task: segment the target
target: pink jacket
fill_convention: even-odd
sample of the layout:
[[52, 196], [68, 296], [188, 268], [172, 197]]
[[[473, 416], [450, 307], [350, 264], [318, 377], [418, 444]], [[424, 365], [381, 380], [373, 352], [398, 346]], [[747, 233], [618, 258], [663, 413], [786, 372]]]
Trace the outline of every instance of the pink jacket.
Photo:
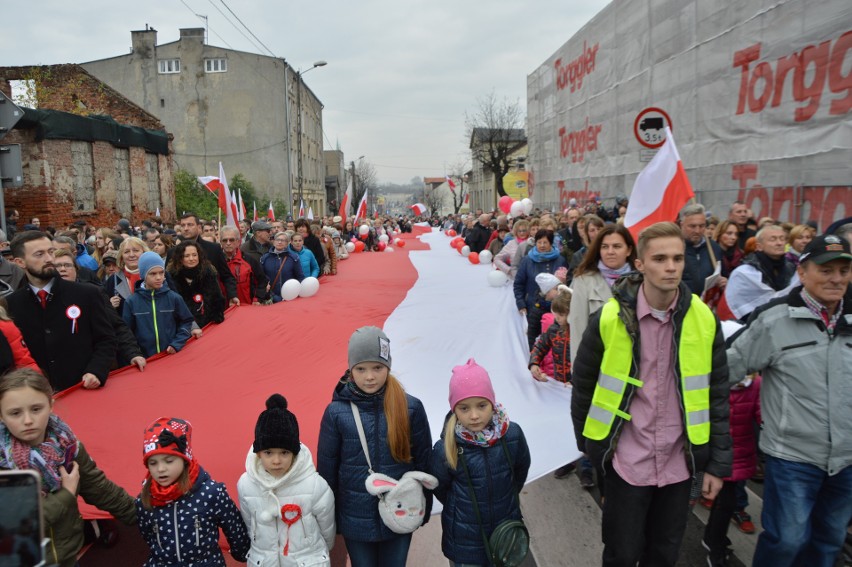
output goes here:
[[732, 388], [730, 394], [730, 432], [733, 443], [733, 467], [731, 477], [724, 479], [728, 481], [737, 481], [749, 479], [755, 474], [757, 462], [757, 439], [755, 433], [755, 427], [761, 423], [760, 402], [760, 394], [761, 378], [757, 375], [749, 386], [744, 388], [738, 385]]
[[[554, 365], [552, 351], [549, 351], [545, 356], [540, 367], [541, 372], [553, 378], [554, 374]], [[542, 317], [541, 324], [542, 334], [554, 323], [554, 317], [552, 313], [546, 313]]]

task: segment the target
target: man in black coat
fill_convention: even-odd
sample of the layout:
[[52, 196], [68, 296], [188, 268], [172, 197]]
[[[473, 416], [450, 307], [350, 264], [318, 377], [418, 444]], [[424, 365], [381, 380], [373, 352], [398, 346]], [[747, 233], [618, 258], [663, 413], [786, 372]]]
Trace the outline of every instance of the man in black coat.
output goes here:
[[492, 231], [490, 225], [491, 215], [486, 213], [479, 216], [478, 222], [471, 227], [465, 238], [465, 244], [470, 247], [470, 252], [480, 253], [485, 248], [491, 236]]
[[96, 388], [104, 385], [116, 354], [117, 343], [101, 293], [95, 286], [61, 280], [54, 266], [54, 245], [46, 233], [27, 231], [18, 234], [10, 246], [15, 263], [26, 271], [28, 285], [7, 297], [9, 313], [19, 328], [32, 355], [56, 391], [64, 390], [81, 382], [84, 388]]
[[[227, 260], [221, 247], [217, 244], [203, 240], [200, 236], [202, 227], [197, 216], [193, 213], [186, 213], [181, 216], [180, 225], [182, 236], [181, 241], [191, 240], [195, 242], [203, 251], [208, 260], [215, 268], [220, 281], [225, 290], [225, 294], [231, 305], [240, 305], [237, 293], [236, 281], [228, 266]], [[171, 258], [173, 248], [168, 252], [167, 263]]]

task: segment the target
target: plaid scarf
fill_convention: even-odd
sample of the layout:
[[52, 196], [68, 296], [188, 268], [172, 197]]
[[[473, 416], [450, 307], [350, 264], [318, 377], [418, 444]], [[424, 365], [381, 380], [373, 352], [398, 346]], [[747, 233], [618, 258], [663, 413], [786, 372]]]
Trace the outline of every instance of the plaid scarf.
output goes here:
[[58, 469], [77, 457], [79, 449], [78, 440], [67, 424], [56, 415], [51, 414], [49, 420], [44, 441], [37, 446], [32, 447], [14, 437], [4, 424], [0, 424], [0, 469], [32, 470], [38, 473], [41, 478], [42, 492], [46, 494], [58, 491], [61, 487], [61, 477]]
[[479, 446], [488, 447], [497, 443], [508, 430], [510, 421], [504, 407], [499, 403], [495, 405], [490, 423], [482, 430], [477, 432], [473, 432], [464, 427], [460, 422], [456, 422], [455, 435], [462, 440], [472, 443]]

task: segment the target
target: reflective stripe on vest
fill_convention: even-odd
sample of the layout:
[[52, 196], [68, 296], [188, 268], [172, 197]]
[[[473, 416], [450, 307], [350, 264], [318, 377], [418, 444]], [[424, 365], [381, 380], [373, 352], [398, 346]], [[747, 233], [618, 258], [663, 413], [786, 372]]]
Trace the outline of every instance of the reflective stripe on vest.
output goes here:
[[[629, 421], [632, 417], [621, 408], [627, 384], [642, 388], [643, 382], [630, 375], [633, 358], [633, 342], [618, 315], [620, 308], [616, 299], [612, 298], [602, 308], [599, 327], [604, 349], [599, 376], [583, 431], [585, 437], [594, 440], [603, 440], [609, 435], [616, 416]], [[690, 307], [684, 318], [679, 343], [679, 363], [687, 436], [692, 444], [706, 444], [710, 435], [709, 396], [709, 381], [712, 368], [712, 350], [716, 327], [715, 318], [710, 309], [693, 294]]]

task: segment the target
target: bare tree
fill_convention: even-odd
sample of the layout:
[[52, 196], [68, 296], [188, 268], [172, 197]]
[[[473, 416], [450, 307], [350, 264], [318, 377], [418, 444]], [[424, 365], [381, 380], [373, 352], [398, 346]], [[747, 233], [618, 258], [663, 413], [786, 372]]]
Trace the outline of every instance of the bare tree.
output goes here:
[[365, 160], [360, 160], [355, 167], [355, 185], [353, 197], [353, 207], [357, 207], [361, 200], [365, 191], [369, 189], [370, 193], [370, 199], [374, 199], [378, 184], [378, 178], [376, 170], [374, 166]]
[[458, 214], [465, 201], [466, 196], [470, 193], [466, 183], [466, 169], [467, 161], [459, 160], [449, 166], [447, 177], [449, 177], [448, 187], [452, 196], [454, 214]]
[[440, 214], [443, 203], [443, 199], [444, 195], [441, 187], [433, 187], [428, 184], [423, 184], [413, 193], [413, 203], [420, 203], [426, 206], [429, 212], [428, 216], [436, 214]]
[[481, 164], [483, 169], [494, 174], [494, 192], [502, 197], [506, 195], [502, 185], [503, 178], [510, 169], [512, 163], [511, 154], [527, 142], [523, 129], [524, 117], [518, 101], [498, 100], [493, 90], [488, 96], [477, 99], [477, 106], [472, 114], [466, 114], [466, 129], [473, 160]]

